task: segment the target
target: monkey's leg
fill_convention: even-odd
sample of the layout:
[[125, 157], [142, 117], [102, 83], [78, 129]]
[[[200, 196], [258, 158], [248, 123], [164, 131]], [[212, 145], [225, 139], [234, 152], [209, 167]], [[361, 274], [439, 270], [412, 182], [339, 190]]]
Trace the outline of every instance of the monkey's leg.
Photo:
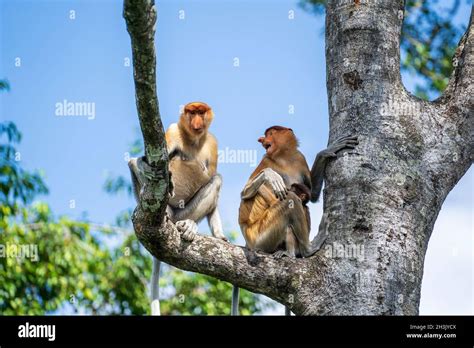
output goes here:
[[[287, 228], [292, 224], [293, 214], [290, 202], [288, 198], [283, 201], [278, 201], [270, 207], [268, 208], [266, 213], [259, 223], [259, 229], [258, 236], [254, 244], [254, 249], [263, 251], [269, 253], [273, 253], [277, 252], [275, 256], [279, 257], [280, 254], [289, 256], [292, 251], [294, 255], [294, 248], [287, 253], [280, 253], [278, 250], [279, 246], [288, 241], [290, 242], [289, 247], [292, 248], [293, 241], [293, 232]], [[288, 196], [289, 197], [297, 196], [292, 192], [290, 192]]]
[[153, 265], [151, 281], [151, 314], [154, 316], [159, 316], [160, 314], [159, 288], [159, 282], [160, 270], [161, 262], [154, 257], [153, 258]]
[[208, 184], [202, 187], [187, 204], [184, 208], [174, 208], [174, 220], [177, 221], [189, 219], [194, 221], [197, 223], [201, 221], [205, 217], [216, 209], [219, 193], [222, 183], [222, 179], [220, 175], [216, 174], [211, 179]]
[[275, 258], [280, 258], [285, 256], [292, 257], [296, 257], [296, 249], [297, 241], [293, 232], [293, 230], [291, 226], [287, 226], [286, 229], [286, 238], [285, 240], [286, 250], [279, 250], [273, 254]]
[[227, 240], [223, 232], [222, 224], [219, 212], [217, 206], [207, 217], [208, 223], [210, 227], [212, 235], [215, 237], [220, 239]]
[[328, 235], [328, 231], [327, 214], [323, 214], [321, 221], [319, 226], [318, 233], [315, 237], [311, 243], [312, 247], [313, 250], [317, 251], [321, 248], [325, 241]]
[[309, 220], [309, 215], [306, 209], [303, 205], [300, 200], [296, 199], [297, 195], [292, 192], [290, 192], [287, 198], [294, 203], [288, 208], [289, 220], [289, 224], [296, 240], [299, 248], [299, 252], [302, 257], [308, 257], [314, 254], [318, 249], [312, 248], [311, 244], [309, 240], [310, 229]]
[[141, 170], [141, 166], [140, 165], [143, 160], [138, 158], [131, 158], [128, 163], [132, 180], [132, 187], [134, 196], [137, 204], [139, 204], [139, 197], [140, 191], [143, 186], [144, 182], [144, 178]]
[[313, 255], [320, 250], [326, 239], [328, 235], [327, 217], [325, 213], [321, 220], [319, 227], [318, 233], [311, 243], [309, 243], [309, 229], [308, 232], [308, 237], [301, 239], [305, 242], [300, 244], [300, 250], [302, 257], [308, 257]]

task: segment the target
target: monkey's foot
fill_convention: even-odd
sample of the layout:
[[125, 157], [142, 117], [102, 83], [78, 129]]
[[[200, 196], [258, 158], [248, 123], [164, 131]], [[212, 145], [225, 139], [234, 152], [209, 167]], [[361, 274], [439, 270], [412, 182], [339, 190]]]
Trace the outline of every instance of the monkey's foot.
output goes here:
[[273, 257], [277, 259], [280, 259], [284, 257], [291, 257], [289, 258], [296, 257], [287, 251], [285, 250], [279, 250], [274, 253], [273, 252]]
[[193, 241], [196, 234], [197, 234], [198, 230], [197, 224], [192, 220], [187, 219], [189, 220], [183, 220], [176, 222], [176, 226], [178, 230], [182, 233], [182, 238], [188, 242], [192, 242]]
[[224, 234], [221, 233], [219, 234], [214, 235], [214, 237], [224, 241], [226, 242], [230, 241], [228, 239]]

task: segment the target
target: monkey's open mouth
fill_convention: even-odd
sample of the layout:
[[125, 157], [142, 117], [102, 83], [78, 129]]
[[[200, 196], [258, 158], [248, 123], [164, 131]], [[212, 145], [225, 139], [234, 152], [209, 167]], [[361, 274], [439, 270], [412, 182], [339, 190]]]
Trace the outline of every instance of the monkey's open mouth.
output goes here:
[[263, 144], [263, 146], [268, 152], [269, 148], [273, 145], [269, 144]]

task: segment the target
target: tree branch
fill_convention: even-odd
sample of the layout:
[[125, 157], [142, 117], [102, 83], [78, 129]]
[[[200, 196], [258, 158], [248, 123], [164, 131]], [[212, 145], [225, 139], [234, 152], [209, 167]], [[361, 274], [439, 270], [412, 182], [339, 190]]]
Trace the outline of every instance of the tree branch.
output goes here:
[[460, 41], [452, 60], [454, 68], [447, 87], [442, 96], [435, 102], [442, 104], [450, 104], [461, 108], [462, 113], [473, 113], [473, 101], [472, 97], [474, 90], [474, 86], [472, 80], [474, 72], [474, 29], [472, 25], [474, 9], [471, 12], [470, 22], [467, 29]]
[[152, 166], [157, 166], [161, 168], [167, 160], [167, 152], [164, 131], [160, 116], [158, 100], [156, 92], [156, 60], [154, 42], [156, 19], [156, 9], [153, 1], [141, 0], [125, 0], [123, 15], [127, 24], [127, 29], [130, 34], [133, 54], [133, 60], [134, 76], [136, 91], [136, 101], [141, 129], [144, 137], [145, 147], [145, 153], [148, 163]]
[[154, 43], [156, 16], [156, 9], [153, 1], [141, 0], [125, 0], [123, 14], [127, 24], [127, 29], [130, 35], [133, 55], [133, 65], [136, 94], [136, 103], [141, 129], [144, 139], [146, 161], [148, 165], [144, 174], [148, 179], [140, 194], [140, 208], [148, 211], [147, 223], [156, 226], [160, 226], [165, 214], [168, 198], [169, 184], [168, 157], [164, 131], [159, 112], [158, 98], [156, 92], [156, 61]]
[[449, 192], [471, 166], [474, 159], [474, 98], [474, 85], [473, 81], [474, 67], [474, 29], [472, 25], [473, 13], [472, 9], [469, 25], [459, 44], [453, 57], [454, 69], [447, 87], [442, 96], [429, 105], [435, 108], [433, 112], [435, 123], [430, 136], [426, 138], [432, 148], [425, 153], [424, 160], [431, 175], [434, 186], [442, 194]]
[[315, 281], [320, 284], [322, 280], [318, 277], [308, 280], [308, 270], [313, 269], [316, 263], [320, 264], [321, 256], [310, 259], [294, 259], [290, 258], [276, 259], [270, 255], [252, 251], [244, 247], [234, 245], [216, 238], [202, 235], [195, 235], [194, 239], [190, 242], [183, 239], [180, 233], [167, 218], [156, 234], [156, 228], [149, 228], [139, 223], [141, 221], [143, 212], [139, 211], [135, 216], [134, 223], [137, 235], [148, 251], [164, 262], [184, 270], [205, 274], [257, 293], [263, 294], [291, 308], [297, 313], [303, 313], [307, 306], [298, 301], [298, 292], [311, 286], [312, 290], [317, 292], [317, 285], [313, 285]]

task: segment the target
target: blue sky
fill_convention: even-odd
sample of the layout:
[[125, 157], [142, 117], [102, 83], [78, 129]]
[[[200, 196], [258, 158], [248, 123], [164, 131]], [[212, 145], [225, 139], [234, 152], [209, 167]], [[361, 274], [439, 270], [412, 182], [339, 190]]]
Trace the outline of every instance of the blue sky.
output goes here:
[[[8, 78], [12, 91], [0, 95], [0, 118], [15, 122], [25, 137], [19, 148], [25, 168], [43, 168], [51, 194], [44, 198], [57, 213], [79, 218], [85, 211], [91, 221], [111, 224], [119, 211], [134, 205], [133, 200], [126, 196], [110, 197], [102, 189], [107, 172], [129, 176], [124, 156], [137, 134], [138, 124], [135, 105], [132, 68], [125, 63], [131, 58], [130, 40], [122, 16], [122, 1], [44, 1], [0, 0], [0, 78]], [[323, 27], [324, 19], [301, 11], [295, 1], [284, 0], [236, 1], [209, 0], [195, 1], [158, 1], [157, 49], [158, 93], [164, 126], [176, 121], [181, 104], [201, 99], [212, 106], [216, 115], [211, 131], [218, 137], [220, 149], [255, 150], [259, 160], [263, 153], [256, 140], [269, 125], [280, 124], [293, 128], [301, 142], [301, 150], [312, 164], [316, 152], [327, 146], [328, 124]], [[461, 181], [446, 201], [435, 228], [427, 255], [422, 295], [422, 313], [445, 313], [450, 314], [473, 313], [473, 266], [472, 251], [473, 175], [471, 170]], [[221, 163], [218, 168], [224, 178], [220, 207], [225, 229], [238, 231], [237, 216], [240, 191], [252, 170], [249, 164]], [[85, 117], [60, 117], [55, 115], [56, 103], [65, 101], [95, 103], [95, 118], [90, 120]], [[464, 5], [456, 21], [467, 23], [471, 7]], [[318, 222], [321, 214], [321, 204], [311, 206], [313, 221]], [[403, 76], [407, 87], [413, 89], [414, 79], [409, 76]], [[290, 9], [296, 11], [294, 20], [288, 18]], [[71, 210], [69, 200], [75, 200], [77, 206]], [[209, 230], [205, 224], [200, 224], [203, 232]], [[294, 114], [289, 113], [290, 105], [294, 105]], [[440, 270], [445, 270], [445, 277], [439, 277]]]

